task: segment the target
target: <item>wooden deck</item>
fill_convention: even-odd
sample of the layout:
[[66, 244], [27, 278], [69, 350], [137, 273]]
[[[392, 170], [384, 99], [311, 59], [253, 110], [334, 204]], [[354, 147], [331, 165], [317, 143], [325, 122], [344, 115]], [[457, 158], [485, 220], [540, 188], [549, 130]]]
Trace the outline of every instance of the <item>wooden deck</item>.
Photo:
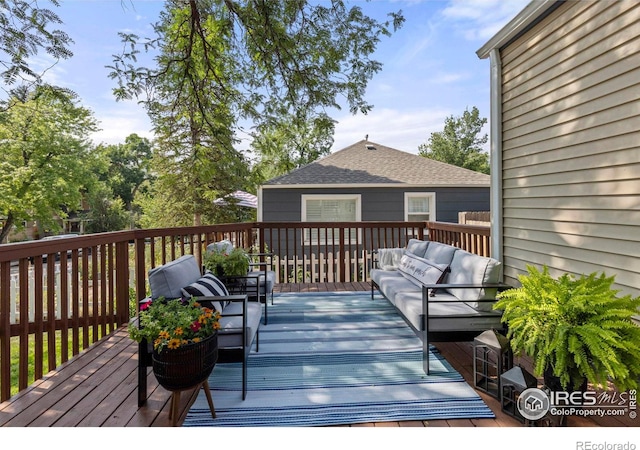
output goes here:
[[[15, 396], [0, 405], [0, 426], [7, 427], [164, 427], [171, 426], [170, 413], [170, 393], [159, 386], [150, 369], [148, 378], [149, 398], [143, 408], [137, 406], [137, 345], [129, 338], [125, 326], [91, 347]], [[481, 397], [497, 416], [493, 419], [475, 419], [391, 422], [350, 425], [364, 427], [521, 427], [521, 423], [503, 413], [497, 400], [480, 392]], [[436, 345], [448, 361], [472, 384], [472, 348], [470, 343], [447, 343]], [[278, 285], [278, 291], [350, 291], [371, 289], [368, 283]], [[638, 426], [628, 419], [605, 418], [598, 421], [571, 416], [568, 425], [578, 427], [609, 426]], [[183, 420], [197, 393], [196, 389], [181, 394], [179, 424]]]

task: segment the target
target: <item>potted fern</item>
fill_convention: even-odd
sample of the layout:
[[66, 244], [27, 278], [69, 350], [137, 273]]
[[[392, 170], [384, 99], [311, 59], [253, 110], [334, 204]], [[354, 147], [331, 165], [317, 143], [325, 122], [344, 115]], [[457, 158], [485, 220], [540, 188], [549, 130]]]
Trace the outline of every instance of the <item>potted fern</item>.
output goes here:
[[606, 385], [609, 380], [621, 391], [636, 388], [640, 374], [640, 327], [633, 323], [632, 316], [639, 313], [640, 297], [633, 298], [629, 295], [619, 297], [617, 290], [611, 289], [615, 278], [595, 273], [578, 277], [567, 273], [554, 279], [545, 265], [540, 272], [535, 266], [527, 265], [528, 275], [519, 275], [520, 287], [501, 292], [493, 308], [503, 311], [502, 321], [508, 326], [508, 336], [515, 354], [526, 354], [533, 359], [535, 372], [538, 376], [546, 374], [545, 384], [549, 387], [549, 374], [559, 378], [560, 387], [565, 390], [579, 389], [586, 380], [597, 387]]
[[211, 271], [217, 276], [221, 277], [238, 276], [243, 276], [247, 274], [250, 267], [250, 259], [245, 249], [239, 247], [230, 249], [226, 248], [217, 248], [207, 251], [204, 257], [203, 264], [206, 269]]

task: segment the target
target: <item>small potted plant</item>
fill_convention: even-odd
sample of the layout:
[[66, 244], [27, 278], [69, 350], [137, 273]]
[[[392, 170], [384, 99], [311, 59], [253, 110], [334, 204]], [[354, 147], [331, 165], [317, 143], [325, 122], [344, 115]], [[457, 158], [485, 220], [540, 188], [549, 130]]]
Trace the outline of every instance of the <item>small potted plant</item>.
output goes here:
[[250, 259], [246, 251], [242, 248], [237, 247], [232, 249], [226, 248], [217, 248], [212, 250], [208, 250], [205, 254], [203, 264], [206, 269], [212, 272], [217, 276], [222, 277], [244, 276], [248, 273], [250, 265]]
[[605, 386], [609, 380], [621, 391], [636, 388], [640, 370], [640, 328], [632, 320], [632, 316], [637, 315], [640, 304], [640, 297], [618, 296], [619, 291], [612, 289], [614, 278], [595, 273], [579, 276], [564, 274], [558, 278], [553, 278], [545, 265], [541, 272], [533, 266], [527, 265], [528, 274], [518, 276], [521, 287], [501, 292], [493, 308], [503, 311], [502, 321], [508, 326], [508, 333], [514, 353], [527, 355], [533, 359], [534, 369], [538, 376], [545, 375], [545, 384], [551, 388], [551, 376], [557, 377], [562, 390], [574, 390], [586, 385], [587, 381], [598, 387]]
[[129, 337], [138, 342], [145, 341], [153, 345], [152, 363], [154, 372], [160, 384], [168, 390], [181, 390], [203, 382], [210, 374], [217, 359], [217, 331], [219, 327], [219, 314], [211, 309], [203, 307], [193, 299], [186, 301], [179, 299], [169, 300], [160, 299], [143, 303], [140, 308], [138, 326], [129, 326]]

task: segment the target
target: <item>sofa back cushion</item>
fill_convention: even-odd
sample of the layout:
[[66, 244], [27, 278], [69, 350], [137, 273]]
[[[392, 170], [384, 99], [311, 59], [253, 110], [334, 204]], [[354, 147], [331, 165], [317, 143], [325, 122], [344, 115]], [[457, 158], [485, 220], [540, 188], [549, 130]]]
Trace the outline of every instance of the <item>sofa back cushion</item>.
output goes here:
[[426, 285], [440, 283], [448, 270], [448, 265], [438, 264], [423, 258], [421, 258], [407, 251], [401, 259], [398, 269], [401, 275], [419, 287]]
[[424, 258], [427, 248], [429, 244], [429, 241], [425, 241], [416, 239], [410, 239], [406, 247], [406, 251], [407, 251], [419, 257]]
[[453, 259], [454, 253], [459, 249], [449, 245], [436, 242], [430, 242], [427, 248], [425, 253], [424, 258], [434, 263], [439, 264], [450, 265]]
[[201, 273], [194, 255], [185, 255], [173, 261], [149, 270], [148, 276], [152, 299], [156, 299], [162, 297], [166, 299], [182, 298], [182, 288], [196, 281], [201, 277]]
[[[484, 257], [472, 254], [463, 250], [456, 251], [450, 266], [451, 271], [447, 278], [447, 284], [470, 284], [479, 285], [489, 283], [498, 283], [500, 280], [502, 267], [500, 262], [492, 258]], [[448, 291], [459, 299], [467, 301], [468, 305], [480, 311], [492, 311], [492, 303], [488, 302], [477, 302], [477, 300], [494, 299], [497, 293], [495, 288], [484, 289], [480, 288], [475, 288], [471, 289], [448, 289]]]

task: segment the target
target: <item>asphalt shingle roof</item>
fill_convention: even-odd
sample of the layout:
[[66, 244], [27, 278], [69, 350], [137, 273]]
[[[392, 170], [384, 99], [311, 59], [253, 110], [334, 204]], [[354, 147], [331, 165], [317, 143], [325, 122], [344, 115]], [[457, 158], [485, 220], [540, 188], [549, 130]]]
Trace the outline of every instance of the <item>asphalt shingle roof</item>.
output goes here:
[[344, 184], [399, 184], [433, 186], [457, 186], [472, 185], [477, 186], [490, 185], [490, 176], [381, 145], [370, 141], [363, 140], [282, 176], [269, 180], [265, 185], [321, 185]]

